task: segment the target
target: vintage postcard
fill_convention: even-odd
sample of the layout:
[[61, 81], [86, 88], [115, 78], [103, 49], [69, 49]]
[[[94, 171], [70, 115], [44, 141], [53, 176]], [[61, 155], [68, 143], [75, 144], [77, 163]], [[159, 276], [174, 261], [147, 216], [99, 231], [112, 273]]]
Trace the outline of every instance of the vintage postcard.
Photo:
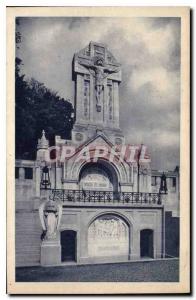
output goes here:
[[12, 294], [125, 294], [190, 293], [190, 193], [189, 189], [190, 151], [189, 147], [190, 125], [189, 107], [190, 89], [190, 9], [185, 7], [7, 7], [7, 199], [7, 293]]

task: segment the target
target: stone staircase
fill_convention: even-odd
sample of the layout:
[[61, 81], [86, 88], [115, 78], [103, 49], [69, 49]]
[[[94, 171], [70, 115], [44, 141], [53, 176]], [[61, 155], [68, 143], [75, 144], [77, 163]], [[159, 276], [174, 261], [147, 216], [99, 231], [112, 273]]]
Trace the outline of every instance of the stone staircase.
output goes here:
[[27, 211], [21, 210], [17, 210], [15, 223], [16, 225], [15, 229], [16, 231], [16, 266], [32, 266], [40, 264], [40, 249], [41, 241], [40, 237], [42, 232], [39, 216], [39, 212], [37, 210]]

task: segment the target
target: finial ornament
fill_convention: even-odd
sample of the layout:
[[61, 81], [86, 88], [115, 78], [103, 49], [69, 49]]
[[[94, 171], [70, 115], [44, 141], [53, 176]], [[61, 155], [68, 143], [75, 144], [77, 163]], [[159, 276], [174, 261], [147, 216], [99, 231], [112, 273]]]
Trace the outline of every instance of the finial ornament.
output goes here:
[[45, 134], [45, 130], [43, 128], [42, 133], [42, 135], [40, 139], [38, 139], [38, 142], [37, 149], [48, 149], [49, 145], [49, 142], [46, 138]]

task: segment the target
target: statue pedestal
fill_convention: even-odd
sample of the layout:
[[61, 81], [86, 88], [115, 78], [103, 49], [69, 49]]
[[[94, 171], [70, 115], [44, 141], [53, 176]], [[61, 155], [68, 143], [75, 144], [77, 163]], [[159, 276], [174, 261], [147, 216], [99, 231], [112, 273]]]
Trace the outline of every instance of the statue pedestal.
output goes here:
[[46, 240], [42, 242], [41, 247], [41, 264], [42, 266], [46, 266], [59, 265], [61, 262], [61, 246], [59, 240]]

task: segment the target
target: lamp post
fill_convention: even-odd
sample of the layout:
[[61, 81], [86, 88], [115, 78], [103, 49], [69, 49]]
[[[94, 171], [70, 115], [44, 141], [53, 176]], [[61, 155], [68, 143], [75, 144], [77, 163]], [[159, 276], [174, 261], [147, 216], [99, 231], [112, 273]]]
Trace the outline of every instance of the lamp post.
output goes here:
[[51, 188], [51, 184], [50, 179], [49, 170], [48, 166], [45, 165], [42, 170], [41, 180], [40, 185], [40, 189], [44, 189], [46, 190]]
[[163, 173], [161, 177], [161, 180], [159, 192], [161, 194], [167, 194], [168, 188], [167, 190], [167, 185], [166, 176], [164, 172]]

